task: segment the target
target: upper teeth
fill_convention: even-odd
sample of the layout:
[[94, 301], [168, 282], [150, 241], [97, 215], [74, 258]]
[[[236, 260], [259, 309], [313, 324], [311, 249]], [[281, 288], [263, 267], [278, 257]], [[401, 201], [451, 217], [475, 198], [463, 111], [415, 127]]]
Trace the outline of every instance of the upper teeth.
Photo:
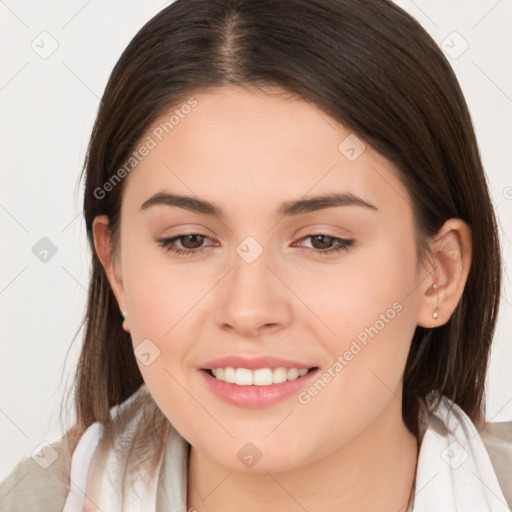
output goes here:
[[244, 368], [239, 368], [228, 367], [224, 368], [219, 368], [211, 369], [214, 376], [219, 380], [240, 385], [251, 385], [266, 386], [284, 382], [288, 380], [294, 380], [308, 373], [308, 369], [303, 369], [278, 367], [274, 369], [268, 368], [261, 368], [256, 370], [252, 370]]

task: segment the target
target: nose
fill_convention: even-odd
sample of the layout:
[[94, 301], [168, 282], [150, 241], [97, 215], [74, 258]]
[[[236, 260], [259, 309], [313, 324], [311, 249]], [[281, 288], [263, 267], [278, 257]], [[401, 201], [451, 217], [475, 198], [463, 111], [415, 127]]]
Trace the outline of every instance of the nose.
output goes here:
[[217, 296], [218, 300], [215, 312], [215, 321], [224, 330], [230, 330], [244, 337], [254, 337], [266, 333], [277, 331], [289, 325], [292, 317], [290, 292], [283, 283], [283, 277], [279, 275], [279, 270], [273, 262], [269, 252], [264, 251], [252, 261], [242, 252], [236, 253], [232, 259], [232, 269], [222, 281], [221, 293]]

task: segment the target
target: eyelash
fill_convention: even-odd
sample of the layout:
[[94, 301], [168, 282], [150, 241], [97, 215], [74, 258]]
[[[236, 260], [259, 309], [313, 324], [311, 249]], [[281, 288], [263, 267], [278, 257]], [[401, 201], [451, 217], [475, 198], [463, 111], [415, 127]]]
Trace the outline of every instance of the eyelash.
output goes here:
[[[176, 241], [187, 236], [200, 236], [206, 238], [210, 238], [199, 233], [190, 233], [168, 238], [157, 238], [155, 239], [159, 246], [172, 253], [178, 256], [185, 256], [185, 257], [199, 254], [205, 251], [208, 247], [201, 247], [197, 249], [182, 249], [173, 247]], [[300, 239], [300, 241], [310, 238], [318, 237], [322, 236], [330, 238], [332, 242], [337, 244], [335, 247], [325, 250], [310, 248], [304, 248], [308, 253], [316, 255], [328, 255], [339, 252], [348, 250], [353, 245], [355, 241], [354, 239], [344, 239], [326, 234], [322, 233], [315, 233], [317, 234], [308, 235]]]

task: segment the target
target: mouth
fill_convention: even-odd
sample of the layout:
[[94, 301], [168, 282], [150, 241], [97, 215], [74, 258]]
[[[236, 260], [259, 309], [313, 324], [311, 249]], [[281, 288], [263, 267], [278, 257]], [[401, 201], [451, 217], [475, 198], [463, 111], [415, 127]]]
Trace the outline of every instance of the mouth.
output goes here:
[[305, 368], [265, 367], [254, 369], [247, 369], [249, 368], [227, 366], [225, 367], [207, 368], [203, 369], [209, 376], [214, 378], [219, 381], [240, 386], [268, 386], [275, 385], [303, 378], [310, 373], [318, 369], [318, 367]]
[[230, 366], [216, 366], [212, 368], [202, 368], [199, 373], [203, 376], [203, 381], [211, 392], [219, 398], [232, 405], [243, 408], [264, 408], [293, 397], [310, 384], [319, 370], [319, 367], [261, 367], [252, 369]]
[[224, 401], [236, 406], [246, 408], [261, 408], [273, 405], [283, 400], [290, 399], [311, 383], [315, 374], [319, 373], [320, 366], [306, 359], [296, 360], [270, 355], [252, 355], [232, 354], [204, 362], [197, 367], [204, 383], [213, 394]]

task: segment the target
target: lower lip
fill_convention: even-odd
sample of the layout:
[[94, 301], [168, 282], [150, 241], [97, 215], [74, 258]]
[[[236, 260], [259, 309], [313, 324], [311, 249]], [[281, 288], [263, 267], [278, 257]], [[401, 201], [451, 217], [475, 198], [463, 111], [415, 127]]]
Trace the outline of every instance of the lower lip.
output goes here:
[[310, 371], [304, 376], [286, 382], [265, 386], [249, 385], [243, 386], [221, 381], [212, 376], [205, 370], [199, 370], [211, 391], [224, 400], [237, 406], [249, 408], [261, 408], [271, 405], [299, 392], [311, 379], [319, 369], [315, 369]]

